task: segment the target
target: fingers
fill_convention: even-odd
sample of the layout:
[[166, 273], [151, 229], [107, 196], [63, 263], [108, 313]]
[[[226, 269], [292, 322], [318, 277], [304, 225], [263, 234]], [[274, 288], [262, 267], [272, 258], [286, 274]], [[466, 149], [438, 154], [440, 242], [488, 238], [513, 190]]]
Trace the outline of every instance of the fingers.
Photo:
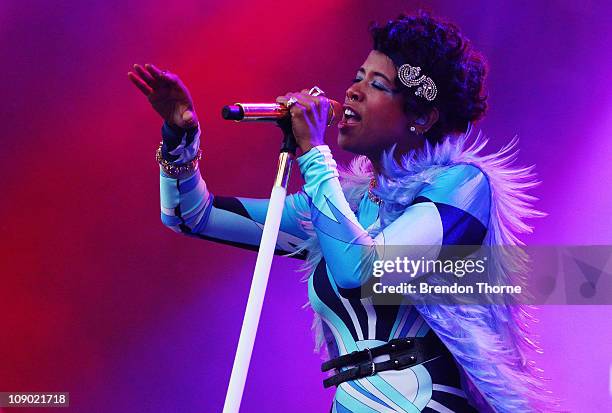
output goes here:
[[309, 122], [313, 122], [317, 124], [327, 124], [329, 119], [330, 107], [329, 100], [324, 96], [311, 96], [308, 89], [304, 89], [298, 93], [286, 93], [288, 94], [275, 98], [277, 103], [287, 106], [290, 99], [294, 99], [289, 109], [292, 117], [295, 118], [308, 118]]
[[145, 64], [145, 68], [151, 75], [153, 77], [157, 80], [162, 80], [163, 76], [163, 74], [161, 70], [152, 64]]
[[177, 76], [171, 73], [162, 70], [151, 64], [146, 64], [143, 66], [136, 63], [133, 67], [134, 71], [128, 73], [128, 76], [133, 83], [147, 96], [153, 92], [153, 91], [166, 83], [175, 83], [180, 82]]
[[135, 71], [139, 76], [149, 87], [154, 88], [156, 84], [156, 80], [152, 77], [150, 73], [144, 69], [141, 65], [137, 64], [136, 63], [133, 67]]
[[146, 96], [149, 96], [152, 92], [152, 88], [148, 86], [149, 85], [145, 82], [134, 73], [132, 72], [128, 72], [128, 77], [133, 84]]
[[303, 103], [305, 102], [307, 98], [306, 96], [302, 97], [302, 93], [293, 93], [289, 92], [283, 96], [279, 96], [275, 99], [277, 103], [286, 105], [288, 101], [292, 98], [294, 98], [298, 101], [300, 101]]
[[[297, 102], [296, 104], [292, 105], [290, 109], [292, 113], [298, 113], [302, 115], [306, 113], [310, 113], [317, 118], [319, 117], [319, 113], [321, 106], [321, 99], [310, 95], [306, 92], [296, 93], [290, 93], [286, 95], [289, 98], [294, 98]], [[292, 109], [299, 104], [299, 109], [294, 110]]]

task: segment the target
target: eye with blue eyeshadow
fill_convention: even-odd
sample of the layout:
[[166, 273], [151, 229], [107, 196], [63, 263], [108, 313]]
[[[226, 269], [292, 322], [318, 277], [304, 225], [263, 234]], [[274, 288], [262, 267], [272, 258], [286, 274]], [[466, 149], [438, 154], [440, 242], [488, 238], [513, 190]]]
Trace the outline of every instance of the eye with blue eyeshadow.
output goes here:
[[[375, 81], [374, 81], [369, 84], [372, 86], [376, 89], [387, 92], [393, 92], [383, 84], [379, 82]], [[352, 83], [357, 83], [365, 79], [357, 77], [352, 80]]]
[[372, 86], [377, 89], [383, 91], [390, 92], [390, 91], [387, 87], [380, 83], [376, 82], [371, 82]]

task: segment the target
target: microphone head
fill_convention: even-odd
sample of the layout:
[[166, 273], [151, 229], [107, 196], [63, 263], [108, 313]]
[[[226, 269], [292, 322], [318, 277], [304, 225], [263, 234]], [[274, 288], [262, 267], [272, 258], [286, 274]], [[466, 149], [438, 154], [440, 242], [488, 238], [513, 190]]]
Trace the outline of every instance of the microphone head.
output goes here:
[[244, 112], [243, 108], [239, 105], [227, 105], [222, 108], [222, 117], [227, 120], [232, 120], [239, 121], [243, 119], [244, 117]]

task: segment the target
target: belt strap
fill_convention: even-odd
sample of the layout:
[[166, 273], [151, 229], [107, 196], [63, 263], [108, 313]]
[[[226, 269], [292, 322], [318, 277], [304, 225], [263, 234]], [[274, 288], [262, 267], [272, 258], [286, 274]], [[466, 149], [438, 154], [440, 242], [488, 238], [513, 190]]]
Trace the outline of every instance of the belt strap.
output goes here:
[[[427, 337], [394, 339], [383, 345], [350, 353], [325, 362], [322, 366], [322, 371], [327, 371], [333, 368], [337, 369], [339, 373], [322, 381], [325, 387], [337, 386], [343, 382], [374, 375], [378, 372], [393, 370], [401, 370], [427, 361], [448, 351], [435, 334]], [[390, 355], [390, 359], [384, 362], [374, 363], [373, 358], [386, 354]], [[355, 366], [348, 369], [339, 371], [340, 368]]]
[[335, 358], [323, 363], [321, 367], [322, 371], [327, 371], [336, 368], [345, 367], [349, 365], [353, 365], [367, 361], [371, 361], [372, 358], [387, 354], [404, 351], [414, 347], [416, 338], [404, 338], [400, 339], [395, 339], [391, 340], [385, 344], [374, 348], [357, 351]]

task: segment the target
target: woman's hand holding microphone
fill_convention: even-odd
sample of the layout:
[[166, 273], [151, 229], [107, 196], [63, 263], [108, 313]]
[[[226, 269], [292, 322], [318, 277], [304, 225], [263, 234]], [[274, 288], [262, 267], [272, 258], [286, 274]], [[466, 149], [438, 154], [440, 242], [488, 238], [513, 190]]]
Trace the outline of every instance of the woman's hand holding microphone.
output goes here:
[[303, 89], [301, 92], [289, 93], [276, 99], [276, 102], [288, 106], [292, 119], [292, 127], [295, 139], [302, 152], [305, 153], [315, 146], [324, 144], [324, 134], [329, 123], [330, 111], [332, 110], [330, 101], [324, 96], [319, 95], [317, 96], [310, 94], [307, 89]]

